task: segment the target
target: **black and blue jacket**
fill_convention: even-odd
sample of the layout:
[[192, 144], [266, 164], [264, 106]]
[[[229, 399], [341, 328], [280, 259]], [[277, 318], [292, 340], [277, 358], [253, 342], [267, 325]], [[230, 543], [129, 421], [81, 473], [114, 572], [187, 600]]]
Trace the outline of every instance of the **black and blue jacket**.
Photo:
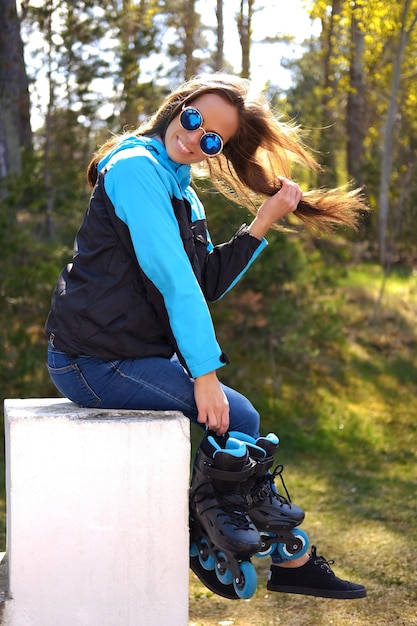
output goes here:
[[207, 302], [219, 299], [235, 284], [267, 243], [251, 236], [244, 225], [229, 242], [214, 247], [207, 232], [204, 208], [190, 185], [190, 167], [171, 160], [161, 142], [154, 138], [131, 136], [122, 140], [98, 165], [98, 181], [92, 193], [88, 209], [76, 237], [72, 262], [62, 271], [53, 295], [52, 306], [46, 324], [46, 333], [54, 335], [55, 346], [70, 355], [84, 354], [109, 360], [113, 359], [158, 356], [169, 358], [176, 352], [191, 376], [196, 377], [217, 369], [228, 361], [218, 344]]

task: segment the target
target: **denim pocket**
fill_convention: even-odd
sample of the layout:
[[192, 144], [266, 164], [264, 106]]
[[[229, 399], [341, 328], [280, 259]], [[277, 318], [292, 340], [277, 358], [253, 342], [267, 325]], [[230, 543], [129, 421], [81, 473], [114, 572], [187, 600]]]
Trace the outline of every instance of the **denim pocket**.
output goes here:
[[50, 346], [48, 350], [48, 363], [47, 365], [50, 377], [59, 392], [70, 400], [82, 406], [89, 407], [97, 407], [100, 403], [101, 399], [91, 388], [84, 377], [76, 361], [64, 353], [57, 350]]

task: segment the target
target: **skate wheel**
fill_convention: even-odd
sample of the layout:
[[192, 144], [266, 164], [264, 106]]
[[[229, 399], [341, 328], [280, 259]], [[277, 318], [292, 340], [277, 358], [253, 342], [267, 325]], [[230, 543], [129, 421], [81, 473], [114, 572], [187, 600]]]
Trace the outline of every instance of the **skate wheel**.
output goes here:
[[226, 556], [223, 552], [218, 552], [217, 555], [218, 560], [215, 569], [216, 575], [220, 583], [227, 585], [231, 584], [233, 581], [233, 577], [232, 572], [228, 569], [227, 564], [228, 564], [228, 560]]
[[190, 553], [190, 557], [194, 557], [198, 556], [199, 552], [199, 550], [197, 544], [194, 542], [190, 544], [190, 548], [189, 553]]
[[268, 556], [275, 550], [276, 544], [277, 543], [273, 543], [268, 546], [268, 539], [277, 536], [273, 533], [264, 531], [265, 532], [260, 532], [261, 542], [261, 549], [257, 552], [255, 556], [261, 558]]
[[214, 556], [210, 552], [210, 546], [208, 541], [203, 537], [200, 542], [201, 547], [200, 547], [198, 555], [199, 561], [202, 567], [207, 570], [211, 570], [215, 569], [216, 562]]
[[233, 579], [233, 585], [234, 589], [238, 597], [242, 599], [247, 599], [251, 598], [254, 594], [256, 590], [257, 586], [257, 576], [256, 571], [254, 567], [250, 561], [242, 561], [240, 564], [240, 569], [241, 575], [239, 579]]
[[309, 543], [308, 535], [304, 531], [296, 529], [298, 530], [292, 531], [293, 536], [293, 540], [290, 542], [278, 544], [278, 551], [281, 556], [287, 560], [292, 560], [301, 556], [306, 553]]

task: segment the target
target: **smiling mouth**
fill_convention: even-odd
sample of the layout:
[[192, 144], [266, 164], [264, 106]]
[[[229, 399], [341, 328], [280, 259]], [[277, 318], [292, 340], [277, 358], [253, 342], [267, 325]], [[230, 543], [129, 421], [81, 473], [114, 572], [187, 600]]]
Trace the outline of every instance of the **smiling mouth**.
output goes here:
[[177, 142], [180, 149], [184, 154], [192, 154], [192, 151], [188, 149], [178, 136], [177, 137]]

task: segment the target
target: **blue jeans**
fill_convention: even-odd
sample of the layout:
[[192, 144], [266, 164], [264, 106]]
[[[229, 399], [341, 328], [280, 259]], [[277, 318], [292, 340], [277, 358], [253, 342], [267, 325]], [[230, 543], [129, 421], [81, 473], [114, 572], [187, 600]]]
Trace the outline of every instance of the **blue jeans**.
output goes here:
[[[48, 346], [48, 368], [51, 379], [61, 394], [81, 406], [113, 409], [164, 410], [180, 411], [196, 424], [198, 413], [194, 398], [194, 383], [175, 356], [171, 359], [157, 357], [105, 360], [84, 355], [80, 355], [73, 358], [55, 348], [51, 339]], [[229, 403], [230, 429], [248, 434], [256, 438], [259, 434], [260, 415], [246, 397], [229, 387], [221, 385]]]

